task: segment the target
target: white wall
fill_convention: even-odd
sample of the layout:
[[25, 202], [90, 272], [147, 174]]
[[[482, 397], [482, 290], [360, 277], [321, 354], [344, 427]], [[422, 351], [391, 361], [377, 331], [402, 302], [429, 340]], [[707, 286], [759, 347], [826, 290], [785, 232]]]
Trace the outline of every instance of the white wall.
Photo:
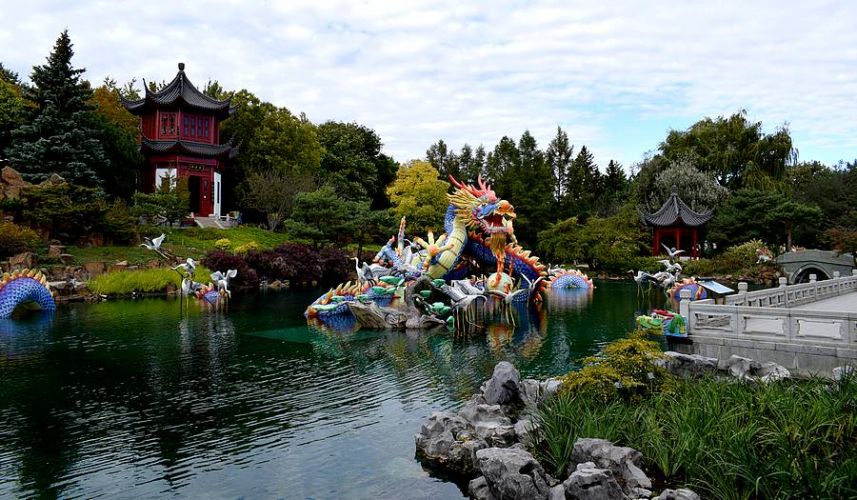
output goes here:
[[221, 174], [218, 172], [214, 172], [214, 194], [212, 202], [213, 202], [213, 213], [215, 217], [219, 217], [221, 214], [221, 190], [222, 192]]

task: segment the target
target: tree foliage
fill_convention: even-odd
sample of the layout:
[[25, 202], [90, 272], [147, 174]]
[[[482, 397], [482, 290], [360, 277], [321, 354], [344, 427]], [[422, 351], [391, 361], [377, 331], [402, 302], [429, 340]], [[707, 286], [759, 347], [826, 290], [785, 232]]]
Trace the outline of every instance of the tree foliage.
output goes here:
[[673, 187], [675, 187], [681, 199], [696, 211], [701, 211], [715, 207], [728, 195], [728, 190], [717, 182], [713, 176], [699, 170], [691, 163], [690, 159], [685, 157], [671, 162], [667, 168], [658, 173], [650, 190], [646, 195], [646, 208], [651, 211], [657, 210], [669, 199]]
[[151, 223], [164, 223], [168, 225], [172, 225], [179, 222], [187, 216], [189, 211], [189, 200], [190, 196], [186, 178], [176, 179], [170, 176], [166, 176], [161, 179], [161, 183], [153, 193], [135, 193], [133, 211], [138, 217], [142, 217]]
[[274, 231], [290, 213], [296, 196], [302, 192], [310, 191], [313, 186], [313, 178], [303, 174], [273, 170], [252, 172], [243, 184], [242, 197], [244, 206], [257, 210], [266, 216], [269, 231]]
[[399, 167], [396, 179], [387, 189], [387, 193], [393, 205], [391, 210], [397, 220], [402, 217], [407, 217], [408, 233], [413, 234], [423, 234], [430, 229], [438, 232], [442, 231], [444, 214], [448, 205], [446, 194], [450, 184], [438, 179], [438, 172], [430, 163], [422, 161], [413, 161]]

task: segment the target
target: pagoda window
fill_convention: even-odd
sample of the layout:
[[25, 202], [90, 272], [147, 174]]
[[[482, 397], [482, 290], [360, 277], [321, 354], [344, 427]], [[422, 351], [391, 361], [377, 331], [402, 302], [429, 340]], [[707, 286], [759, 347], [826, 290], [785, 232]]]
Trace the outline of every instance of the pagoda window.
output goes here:
[[190, 136], [196, 136], [197, 125], [195, 119], [192, 119], [191, 122], [191, 131]]
[[184, 116], [183, 119], [183, 135], [185, 136], [189, 136], [190, 124], [190, 120], [192, 119], [188, 116]]
[[176, 131], [176, 117], [175, 113], [162, 113], [161, 116], [161, 135], [175, 135]]

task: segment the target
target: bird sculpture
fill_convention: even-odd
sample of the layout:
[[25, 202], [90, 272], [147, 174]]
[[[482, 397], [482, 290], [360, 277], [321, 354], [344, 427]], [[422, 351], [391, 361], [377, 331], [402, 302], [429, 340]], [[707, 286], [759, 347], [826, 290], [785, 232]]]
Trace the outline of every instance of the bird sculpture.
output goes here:
[[162, 254], [161, 246], [166, 236], [163, 232], [159, 237], [152, 239], [153, 238], [144, 237], [144, 242], [140, 245], [149, 250]]
[[228, 288], [228, 284], [229, 280], [237, 276], [238, 272], [234, 269], [229, 269], [225, 274], [219, 271], [217, 271], [211, 274], [211, 278], [215, 285], [219, 293], [223, 294], [230, 298], [231, 298], [231, 293]]
[[671, 260], [675, 260], [678, 256], [679, 254], [684, 253], [684, 250], [678, 250], [674, 248], [671, 249], [664, 244], [662, 242], [662, 246]]

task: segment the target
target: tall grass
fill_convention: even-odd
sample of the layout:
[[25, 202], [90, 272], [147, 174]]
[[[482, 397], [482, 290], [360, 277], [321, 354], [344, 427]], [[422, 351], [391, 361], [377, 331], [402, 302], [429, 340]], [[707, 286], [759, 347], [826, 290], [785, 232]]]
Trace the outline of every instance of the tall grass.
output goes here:
[[[107, 295], [126, 295], [134, 292], [145, 293], [163, 292], [169, 285], [178, 290], [181, 282], [181, 277], [175, 270], [164, 268], [111, 272], [96, 277], [88, 282], [88, 287], [95, 293]], [[207, 283], [210, 271], [200, 266], [196, 272], [197, 280]]]
[[560, 476], [569, 468], [573, 444], [578, 437], [599, 437], [639, 450], [644, 455], [644, 467], [656, 480], [668, 485], [686, 485], [696, 490], [705, 498], [737, 499], [754, 498], [857, 498], [857, 380], [852, 379], [837, 385], [819, 379], [757, 385], [714, 380], [678, 381], [672, 391], [651, 394], [645, 398], [605, 400], [588, 392], [563, 393], [545, 405], [540, 412], [542, 427], [537, 431], [535, 453], [545, 465]]

